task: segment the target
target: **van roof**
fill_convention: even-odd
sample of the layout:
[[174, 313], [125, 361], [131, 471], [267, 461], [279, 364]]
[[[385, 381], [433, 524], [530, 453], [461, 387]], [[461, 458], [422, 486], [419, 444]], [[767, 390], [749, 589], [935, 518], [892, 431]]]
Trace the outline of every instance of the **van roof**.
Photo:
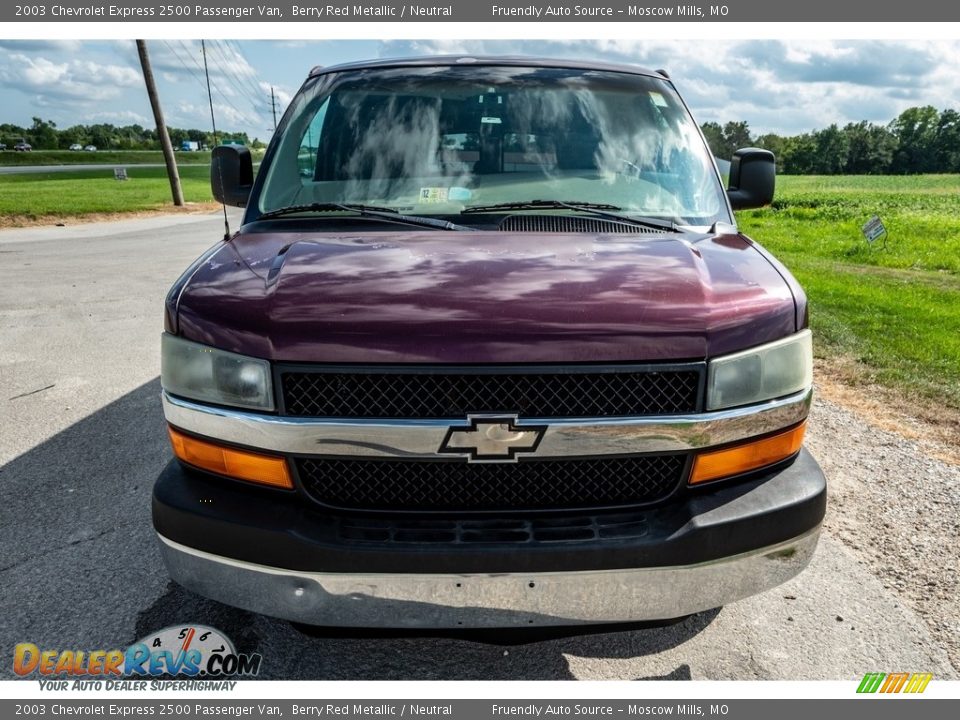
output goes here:
[[657, 77], [665, 80], [669, 77], [664, 70], [652, 71], [635, 65], [612, 63], [590, 60], [561, 59], [526, 56], [501, 56], [465, 55], [442, 55], [401, 58], [377, 59], [339, 64], [325, 67], [317, 66], [310, 71], [309, 77], [336, 72], [374, 68], [444, 66], [466, 65], [481, 66], [488, 65], [565, 68], [589, 70], [599, 70]]

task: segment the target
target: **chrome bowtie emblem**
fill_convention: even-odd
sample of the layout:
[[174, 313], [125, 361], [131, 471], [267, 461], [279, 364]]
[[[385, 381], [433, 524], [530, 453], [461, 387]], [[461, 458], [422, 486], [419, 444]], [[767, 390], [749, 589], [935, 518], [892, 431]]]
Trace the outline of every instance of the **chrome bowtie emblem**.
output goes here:
[[469, 416], [470, 424], [466, 426], [450, 427], [438, 451], [439, 453], [463, 455], [471, 462], [507, 462], [516, 461], [518, 453], [531, 453], [535, 452], [548, 426], [517, 425], [517, 417], [479, 417]]

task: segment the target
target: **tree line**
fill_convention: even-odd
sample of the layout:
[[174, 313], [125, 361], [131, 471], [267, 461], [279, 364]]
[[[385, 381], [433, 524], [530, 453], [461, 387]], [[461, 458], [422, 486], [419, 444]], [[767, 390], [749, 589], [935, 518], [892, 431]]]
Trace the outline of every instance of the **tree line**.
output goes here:
[[[65, 150], [75, 144], [96, 146], [99, 150], [160, 150], [160, 145], [156, 130], [135, 124], [120, 127], [108, 124], [76, 125], [59, 129], [54, 121], [33, 117], [31, 126], [25, 127], [7, 123], [0, 124], [0, 141], [11, 147], [22, 139], [38, 150]], [[205, 130], [167, 127], [172, 144], [176, 149], [184, 141], [194, 141], [209, 147], [214, 145], [213, 133]], [[261, 149], [264, 145], [257, 137], [251, 141], [245, 132], [218, 133], [218, 142], [230, 141]]]
[[[939, 111], [931, 106], [908, 108], [886, 126], [866, 121], [848, 124], [843, 127], [833, 124], [823, 129], [792, 136], [779, 135], [774, 133], [752, 136], [747, 122], [704, 123], [701, 127], [714, 155], [728, 160], [738, 148], [753, 146], [768, 149], [776, 155], [778, 172], [789, 174], [883, 174], [960, 173], [960, 111], [949, 109]], [[23, 138], [35, 149], [68, 149], [72, 144], [93, 145], [102, 150], [158, 150], [160, 146], [155, 129], [145, 128], [137, 124], [117, 127], [111, 124], [76, 125], [61, 129], [52, 121], [34, 117], [30, 127], [0, 123], [0, 141], [11, 146]], [[211, 147], [215, 144], [212, 133], [207, 130], [171, 128], [167, 129], [175, 148], [185, 141], [193, 141]], [[219, 142], [231, 141], [255, 148], [265, 147], [258, 138], [250, 139], [245, 132], [227, 132], [218, 135]]]
[[931, 106], [908, 108], [886, 126], [864, 121], [848, 124], [843, 127], [833, 124], [826, 128], [793, 136], [784, 136], [771, 133], [752, 137], [747, 122], [705, 123], [701, 127], [714, 155], [728, 160], [736, 149], [752, 146], [768, 149], [776, 155], [778, 172], [789, 174], [883, 174], [960, 173], [960, 112], [950, 109], [939, 111]]

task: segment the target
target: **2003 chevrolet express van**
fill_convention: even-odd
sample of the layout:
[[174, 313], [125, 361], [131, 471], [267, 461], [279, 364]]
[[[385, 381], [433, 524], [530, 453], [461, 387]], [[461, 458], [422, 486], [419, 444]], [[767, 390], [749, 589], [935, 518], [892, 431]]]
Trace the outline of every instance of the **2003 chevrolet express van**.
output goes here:
[[825, 478], [802, 444], [813, 386], [806, 296], [788, 271], [759, 244], [738, 231], [732, 210], [767, 204], [774, 193], [774, 160], [766, 150], [744, 149], [734, 156], [726, 190], [698, 128], [668, 75], [627, 66], [524, 58], [435, 57], [367, 62], [313, 70], [286, 112], [255, 177], [246, 148], [217, 147], [210, 171], [215, 197], [246, 209], [240, 229], [200, 257], [173, 286], [166, 300], [162, 355], [162, 400], [174, 456], [154, 486], [153, 517], [170, 575], [189, 590], [241, 608], [314, 625], [453, 628], [580, 624], [672, 618], [716, 607], [776, 586], [803, 570], [814, 550], [825, 507]]

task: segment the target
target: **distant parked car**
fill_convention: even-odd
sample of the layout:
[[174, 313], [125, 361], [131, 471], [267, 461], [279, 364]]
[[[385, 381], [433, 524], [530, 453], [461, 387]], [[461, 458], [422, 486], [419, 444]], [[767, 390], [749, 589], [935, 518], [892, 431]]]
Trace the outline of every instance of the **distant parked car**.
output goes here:
[[73, 143], [75, 144], [70, 145], [69, 150], [72, 151], [79, 151], [83, 150], [83, 146], [82, 145], [78, 143]]
[[95, 152], [97, 151], [97, 147], [93, 145], [87, 145], [83, 148], [85, 152], [86, 151], [91, 152]]
[[0, 151], [6, 150], [7, 149], [7, 145], [4, 143], [0, 142]]
[[22, 141], [13, 146], [15, 151], [27, 152], [32, 151], [32, 147], [28, 142]]

